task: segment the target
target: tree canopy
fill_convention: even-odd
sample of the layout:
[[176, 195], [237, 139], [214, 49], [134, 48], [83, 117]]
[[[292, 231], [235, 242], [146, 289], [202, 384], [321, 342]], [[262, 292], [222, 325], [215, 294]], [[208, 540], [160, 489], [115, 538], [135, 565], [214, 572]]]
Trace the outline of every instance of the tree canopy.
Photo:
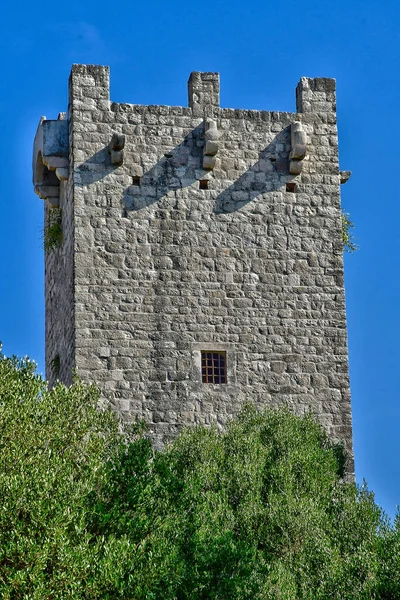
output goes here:
[[182, 600], [213, 599], [312, 600], [399, 599], [400, 595], [400, 520], [388, 521], [365, 486], [360, 488], [343, 480], [343, 454], [310, 415], [298, 418], [286, 410], [268, 410], [262, 414], [247, 405], [223, 432], [201, 427], [184, 430], [174, 442], [157, 453], [139, 427], [127, 428], [118, 422], [112, 410], [100, 409], [97, 390], [78, 381], [68, 389], [60, 384], [51, 390], [36, 373], [33, 362], [0, 356], [0, 597], [7, 599], [83, 599]]

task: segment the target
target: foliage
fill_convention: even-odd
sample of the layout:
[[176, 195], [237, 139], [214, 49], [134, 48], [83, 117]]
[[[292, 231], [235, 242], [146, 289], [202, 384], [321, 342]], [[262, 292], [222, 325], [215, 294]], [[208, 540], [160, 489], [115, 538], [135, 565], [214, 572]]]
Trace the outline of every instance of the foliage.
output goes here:
[[342, 481], [343, 465], [341, 453], [309, 415], [300, 419], [283, 410], [271, 410], [262, 415], [248, 405], [223, 433], [201, 427], [186, 430], [160, 453], [154, 453], [148, 440], [137, 432], [129, 441], [111, 412], [99, 410], [97, 391], [78, 382], [68, 389], [59, 384], [49, 392], [29, 360], [0, 357], [0, 494], [3, 502], [0, 514], [0, 597], [6, 600], [63, 598], [144, 600], [257, 599], [318, 600], [391, 599], [400, 598], [400, 522], [388, 523], [368, 490]]
[[350, 220], [350, 216], [348, 212], [342, 212], [341, 218], [342, 220], [342, 238], [344, 251], [347, 252], [352, 253], [358, 249], [354, 236], [351, 229], [354, 229], [354, 223]]
[[43, 247], [46, 252], [53, 250], [60, 247], [62, 243], [63, 239], [62, 222], [62, 212], [60, 208], [53, 208], [48, 210], [47, 214], [46, 223], [44, 228], [43, 237]]
[[[138, 549], [131, 568], [135, 579], [132, 598], [226, 599], [331, 599], [382, 598], [389, 585], [393, 585], [393, 598], [400, 597], [400, 577], [392, 577], [400, 574], [398, 546], [400, 533], [391, 529], [367, 489], [341, 482], [342, 464], [337, 450], [310, 416], [298, 418], [285, 411], [270, 411], [261, 415], [248, 406], [229, 426], [224, 435], [202, 428], [186, 431], [165, 451], [155, 456], [150, 473], [141, 471], [140, 479], [148, 484], [137, 488], [135, 479], [124, 476], [128, 484], [119, 488], [117, 508], [112, 495], [96, 509], [117, 525], [112, 529], [116, 535], [120, 524], [113, 510], [124, 515], [123, 527]], [[389, 542], [397, 546], [397, 557], [390, 561], [391, 578], [386, 565]], [[387, 580], [384, 584], [380, 570], [386, 570]]]
[[119, 561], [124, 551], [115, 550], [113, 537], [98, 538], [87, 530], [87, 498], [99, 484], [105, 464], [119, 451], [122, 441], [114, 415], [107, 411], [98, 411], [98, 391], [79, 382], [68, 389], [60, 384], [49, 392], [45, 383], [34, 371], [34, 364], [28, 360], [21, 360], [0, 356], [0, 594], [1, 599], [96, 598], [108, 575], [97, 577], [108, 552], [111, 564], [116, 553]]

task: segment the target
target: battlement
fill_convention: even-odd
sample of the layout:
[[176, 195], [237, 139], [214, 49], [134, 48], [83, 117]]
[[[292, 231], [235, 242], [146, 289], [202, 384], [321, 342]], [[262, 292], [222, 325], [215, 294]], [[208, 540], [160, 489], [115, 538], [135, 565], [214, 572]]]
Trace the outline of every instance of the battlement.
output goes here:
[[[73, 65], [70, 76], [69, 83], [70, 95], [76, 99], [83, 98], [95, 100], [97, 104], [110, 100], [110, 77], [109, 68], [105, 66], [89, 65]], [[336, 112], [336, 84], [335, 79], [325, 78], [312, 78], [302, 77], [296, 88], [296, 109], [297, 113], [310, 112]], [[188, 106], [196, 115], [203, 116], [205, 112], [220, 108], [220, 80], [219, 73], [211, 72], [191, 72], [188, 82]], [[85, 108], [90, 104], [86, 101]]]
[[219, 74], [192, 72], [188, 82], [188, 107], [115, 103], [110, 100], [108, 66], [73, 65], [69, 81], [69, 107], [64, 119], [40, 122], [35, 140], [33, 165], [35, 190], [45, 200], [46, 223], [56, 207], [61, 218], [62, 244], [46, 254], [46, 359], [48, 380], [70, 382], [72, 370], [100, 386], [103, 395], [125, 419], [145, 418], [155, 443], [159, 445], [176, 434], [183, 425], [212, 422], [222, 427], [247, 399], [259, 406], [284, 404], [297, 412], [313, 411], [333, 437], [343, 439], [351, 455], [352, 444], [342, 250], [340, 183], [349, 178], [339, 172], [335, 80], [302, 78], [296, 89], [296, 113], [220, 108]]

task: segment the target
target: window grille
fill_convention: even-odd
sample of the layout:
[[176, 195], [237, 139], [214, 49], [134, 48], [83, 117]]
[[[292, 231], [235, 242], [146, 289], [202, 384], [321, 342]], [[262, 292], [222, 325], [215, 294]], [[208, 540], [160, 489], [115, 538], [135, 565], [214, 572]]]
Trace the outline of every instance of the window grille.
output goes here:
[[227, 382], [226, 371], [226, 351], [201, 351], [202, 381], [203, 383], [220, 384], [224, 384]]

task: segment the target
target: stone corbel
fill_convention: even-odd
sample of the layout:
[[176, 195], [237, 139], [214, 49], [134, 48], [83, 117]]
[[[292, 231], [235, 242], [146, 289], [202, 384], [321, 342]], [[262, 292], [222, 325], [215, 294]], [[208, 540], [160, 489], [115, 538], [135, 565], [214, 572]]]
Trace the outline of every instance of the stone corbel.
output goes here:
[[294, 122], [291, 126], [291, 151], [289, 157], [290, 164], [289, 165], [289, 170], [291, 174], [296, 175], [300, 174], [302, 170], [302, 162], [305, 157], [307, 153], [307, 136], [305, 131], [303, 130], [301, 122]]
[[340, 171], [340, 183], [343, 184], [347, 182], [351, 176], [351, 171]]
[[122, 165], [123, 161], [123, 151], [125, 144], [125, 136], [126, 135], [114, 132], [112, 136], [111, 140], [108, 146], [111, 158], [111, 163], [114, 165]]
[[57, 208], [59, 208], [60, 204], [60, 200], [59, 196], [48, 196], [46, 199], [47, 204], [50, 209]]
[[67, 167], [59, 167], [57, 168], [56, 168], [55, 172], [58, 179], [64, 181], [68, 180], [69, 172], [69, 168]]
[[219, 137], [219, 133], [217, 127], [217, 123], [211, 119], [207, 119], [205, 123], [205, 143], [203, 153], [203, 169], [208, 170], [214, 169], [216, 162], [216, 157], [219, 147], [218, 141]]

